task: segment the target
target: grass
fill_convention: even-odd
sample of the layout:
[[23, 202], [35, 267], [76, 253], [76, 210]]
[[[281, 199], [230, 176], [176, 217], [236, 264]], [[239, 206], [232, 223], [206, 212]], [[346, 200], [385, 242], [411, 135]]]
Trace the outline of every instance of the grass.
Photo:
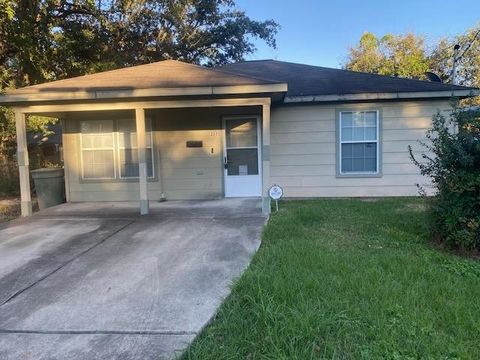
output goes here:
[[294, 201], [281, 204], [281, 210], [273, 215], [264, 231], [262, 245], [248, 269], [235, 284], [231, 294], [212, 321], [183, 355], [184, 359], [444, 359], [480, 359], [480, 264], [476, 260], [461, 258], [436, 249], [428, 242], [427, 217], [422, 199], [385, 199], [376, 201], [348, 200]]

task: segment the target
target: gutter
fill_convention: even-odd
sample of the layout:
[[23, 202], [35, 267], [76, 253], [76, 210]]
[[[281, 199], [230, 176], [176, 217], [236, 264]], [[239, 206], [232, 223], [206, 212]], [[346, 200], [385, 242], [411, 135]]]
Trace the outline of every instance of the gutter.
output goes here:
[[285, 96], [284, 103], [324, 102], [358, 101], [384, 100], [407, 99], [434, 98], [468, 97], [476, 96], [480, 95], [480, 89], [473, 89], [471, 90], [454, 90], [440, 91], [418, 92], [404, 92], [382, 93], [362, 93], [358, 94], [328, 95], [295, 96]]

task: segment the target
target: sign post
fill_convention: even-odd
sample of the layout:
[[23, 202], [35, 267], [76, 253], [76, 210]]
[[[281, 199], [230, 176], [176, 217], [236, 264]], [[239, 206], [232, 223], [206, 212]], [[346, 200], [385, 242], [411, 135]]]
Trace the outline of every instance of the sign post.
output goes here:
[[283, 189], [278, 185], [274, 184], [274, 185], [270, 187], [269, 191], [269, 195], [272, 200], [275, 200], [276, 208], [277, 213], [278, 211], [278, 200], [282, 198], [283, 194]]

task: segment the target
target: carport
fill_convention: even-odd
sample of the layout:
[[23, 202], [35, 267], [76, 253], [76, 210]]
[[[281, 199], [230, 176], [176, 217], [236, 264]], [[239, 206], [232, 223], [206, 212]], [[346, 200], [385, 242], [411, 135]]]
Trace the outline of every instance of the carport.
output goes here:
[[[152, 110], [191, 109], [193, 114], [200, 109], [218, 109], [219, 117], [214, 128], [208, 130], [217, 132], [223, 143], [222, 149], [211, 148], [211, 156], [216, 155], [214, 170], [189, 168], [184, 178], [168, 179], [172, 182], [185, 182], [185, 191], [197, 186], [193, 177], [208, 174], [216, 179], [205, 185], [199, 185], [203, 191], [184, 192], [181, 198], [196, 199], [236, 196], [248, 196], [262, 198], [262, 208], [266, 215], [270, 210], [270, 202], [267, 192], [270, 185], [270, 110], [272, 102], [281, 100], [288, 86], [284, 83], [233, 74], [170, 60], [156, 63], [95, 74], [18, 89], [0, 96], [0, 104], [13, 107], [15, 111], [22, 208], [22, 216], [29, 216], [32, 212], [30, 189], [28, 154], [26, 138], [26, 123], [28, 115], [42, 115], [60, 118], [64, 128], [81, 113], [83, 118], [73, 133], [81, 144], [83, 138], [100, 139], [101, 145], [82, 148], [64, 146], [67, 201], [105, 201], [100, 195], [108, 193], [111, 201], [131, 200], [139, 201], [141, 214], [149, 214], [149, 201], [159, 200], [165, 193], [161, 179], [162, 167], [151, 160], [162, 156], [162, 152], [154, 149], [161, 146], [156, 136], [151, 136], [148, 132], [155, 132], [155, 126], [164, 122], [162, 118], [150, 119]], [[119, 133], [119, 120], [128, 122], [120, 137], [131, 140], [130, 149], [114, 135]], [[186, 138], [186, 147], [202, 147], [204, 141]], [[128, 114], [119, 118], [105, 115], [119, 112]], [[112, 146], [100, 138], [99, 133], [106, 139], [112, 134]], [[236, 142], [229, 140], [229, 132], [238, 138]], [[170, 199], [179, 198], [179, 190]], [[75, 198], [70, 196], [75, 191]], [[233, 125], [229, 127], [228, 119]]]

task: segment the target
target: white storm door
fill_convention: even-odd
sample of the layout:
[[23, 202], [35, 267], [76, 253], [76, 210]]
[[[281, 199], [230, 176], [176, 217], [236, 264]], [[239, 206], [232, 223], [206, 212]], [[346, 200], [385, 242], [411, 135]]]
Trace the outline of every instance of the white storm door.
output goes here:
[[260, 129], [259, 118], [254, 116], [246, 116], [244, 117], [238, 117], [224, 118], [224, 129], [225, 133], [224, 140], [225, 197], [254, 197], [261, 196], [261, 162]]

